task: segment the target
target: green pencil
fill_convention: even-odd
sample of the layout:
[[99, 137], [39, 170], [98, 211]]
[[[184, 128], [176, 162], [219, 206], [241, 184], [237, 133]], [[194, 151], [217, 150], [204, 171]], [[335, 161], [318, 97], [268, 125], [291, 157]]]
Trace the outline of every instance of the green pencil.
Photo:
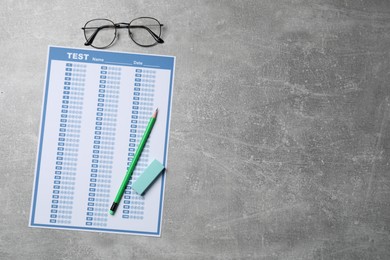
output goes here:
[[158, 109], [156, 109], [149, 121], [144, 133], [139, 144], [134, 156], [124, 178], [111, 207], [109, 213], [113, 216], [115, 212], [125, 191], [127, 185], [131, 177], [139, 159], [142, 153], [144, 147], [146, 143], [154, 125], [157, 117]]

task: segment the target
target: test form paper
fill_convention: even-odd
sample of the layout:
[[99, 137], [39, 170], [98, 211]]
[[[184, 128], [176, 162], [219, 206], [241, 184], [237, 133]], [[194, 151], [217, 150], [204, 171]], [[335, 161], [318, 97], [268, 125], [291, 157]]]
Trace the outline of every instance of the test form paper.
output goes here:
[[[30, 226], [35, 227], [121, 233], [139, 235], [160, 236], [164, 191], [165, 174], [163, 173], [143, 196], [137, 194], [131, 188], [131, 184], [155, 158], [166, 166], [175, 58], [170, 56], [161, 56], [57, 47], [49, 47], [39, 140], [30, 219]], [[109, 214], [109, 210], [150, 118], [156, 108], [158, 108], [157, 120], [118, 208], [114, 216]]]

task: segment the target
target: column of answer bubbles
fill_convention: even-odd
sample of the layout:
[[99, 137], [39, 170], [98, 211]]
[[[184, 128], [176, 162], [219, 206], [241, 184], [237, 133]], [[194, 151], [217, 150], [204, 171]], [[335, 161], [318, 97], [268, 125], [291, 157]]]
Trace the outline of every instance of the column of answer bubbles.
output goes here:
[[61, 108], [57, 146], [56, 159], [56, 163], [54, 175], [52, 197], [50, 212], [50, 223], [55, 223], [61, 225], [71, 224], [74, 194], [74, 189], [76, 178], [76, 174], [78, 159], [79, 143], [82, 114], [84, 95], [86, 65], [74, 63], [65, 63], [64, 81], [63, 84], [62, 99], [60, 104]]
[[93, 149], [91, 161], [90, 176], [86, 221], [86, 226], [102, 227], [106, 227], [108, 211], [110, 204], [109, 197], [111, 188], [112, 166], [115, 144], [115, 137], [120, 88], [121, 67], [101, 66], [100, 72], [99, 87], [97, 98]]
[[[150, 118], [155, 109], [154, 104], [154, 94], [156, 71], [148, 69], [135, 69], [135, 79], [133, 85], [134, 93], [133, 91], [132, 110], [129, 138], [128, 159], [128, 165], [129, 165], [134, 155], [136, 149], [144, 132]], [[144, 198], [134, 192], [131, 188], [132, 182], [144, 171], [148, 164], [149, 158], [149, 145], [147, 142], [139, 160], [130, 182], [125, 191], [124, 200], [124, 205], [122, 211], [122, 218], [127, 219], [142, 220], [144, 217]]]

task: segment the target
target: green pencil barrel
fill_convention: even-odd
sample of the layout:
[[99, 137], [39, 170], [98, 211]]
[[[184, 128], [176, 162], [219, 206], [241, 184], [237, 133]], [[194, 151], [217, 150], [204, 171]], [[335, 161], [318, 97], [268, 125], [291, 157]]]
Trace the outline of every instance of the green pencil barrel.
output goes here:
[[114, 202], [118, 204], [119, 204], [125, 190], [134, 170], [141, 155], [144, 147], [146, 143], [154, 125], [156, 118], [151, 118], [142, 137], [134, 156], [126, 173], [126, 175], [123, 181], [115, 198]]

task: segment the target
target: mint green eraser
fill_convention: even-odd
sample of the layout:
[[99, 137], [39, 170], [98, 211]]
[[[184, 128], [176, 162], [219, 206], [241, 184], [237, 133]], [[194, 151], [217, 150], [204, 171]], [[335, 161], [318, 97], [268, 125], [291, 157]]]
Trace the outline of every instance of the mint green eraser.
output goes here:
[[155, 160], [152, 161], [152, 162], [145, 170], [136, 180], [133, 184], [132, 187], [139, 195], [143, 195], [143, 194], [148, 187], [149, 187], [162, 171], [163, 171], [164, 167], [159, 161]]

